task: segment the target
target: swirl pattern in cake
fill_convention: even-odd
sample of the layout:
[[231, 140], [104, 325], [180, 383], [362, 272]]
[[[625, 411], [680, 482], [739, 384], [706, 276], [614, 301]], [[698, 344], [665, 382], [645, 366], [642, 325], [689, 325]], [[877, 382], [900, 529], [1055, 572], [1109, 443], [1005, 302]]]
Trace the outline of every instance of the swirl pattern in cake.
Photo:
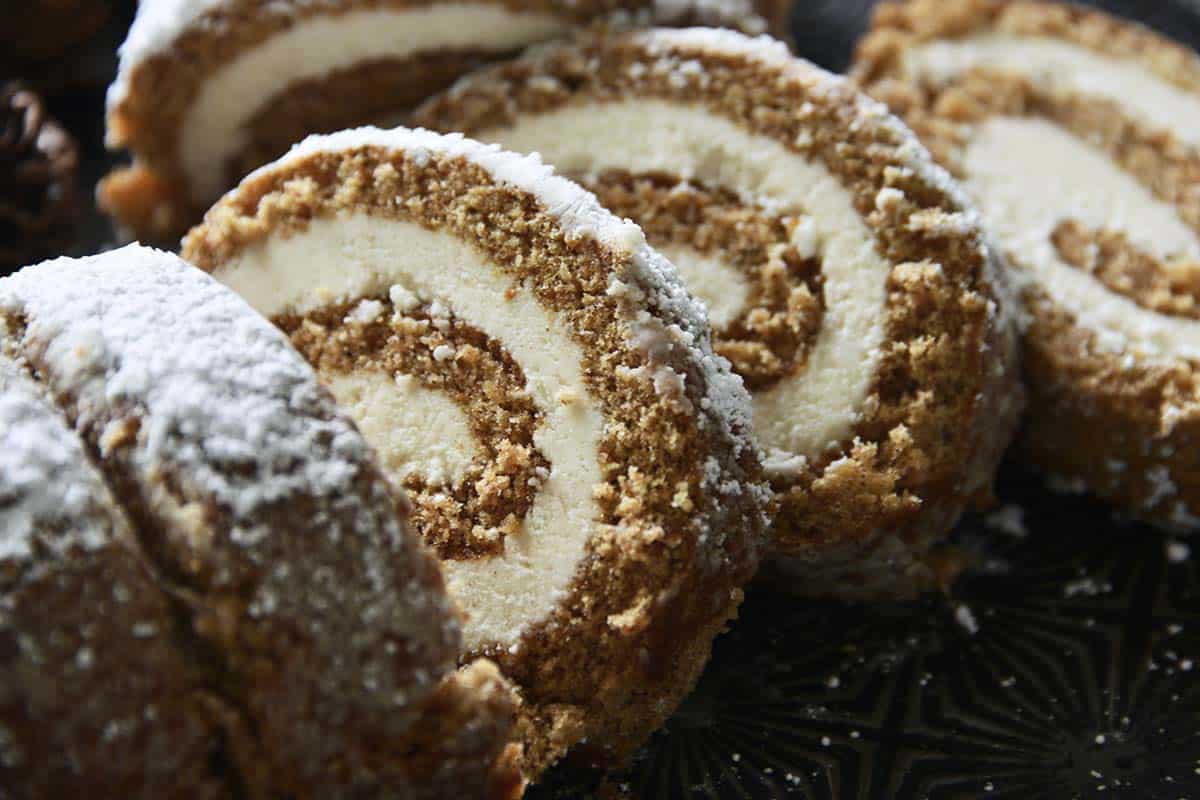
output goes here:
[[466, 612], [465, 651], [495, 659], [521, 692], [525, 769], [531, 777], [582, 741], [581, 758], [618, 760], [662, 722], [699, 674], [713, 638], [735, 611], [762, 549], [766, 502], [759, 453], [750, 440], [748, 399], [740, 383], [712, 352], [703, 315], [635, 224], [620, 221], [598, 206], [592, 196], [533, 159], [428, 131], [359, 129], [307, 140], [283, 159], [256, 172], [214, 207], [185, 241], [185, 253], [281, 326], [355, 417], [399, 486], [412, 498], [416, 526], [441, 557], [450, 591]]
[[1200, 387], [1196, 386], [1200, 339], [1200, 61], [1193, 52], [1143, 28], [1091, 10], [1047, 3], [958, 0], [883, 5], [859, 54], [856, 74], [871, 92], [903, 115], [977, 200], [992, 230], [1018, 270], [1027, 313], [1024, 344], [1031, 404], [1021, 450], [1057, 487], [1091, 491], [1142, 517], [1176, 528], [1195, 528], [1200, 510]]
[[131, 150], [134, 165], [113, 172], [100, 188], [101, 202], [119, 222], [141, 238], [172, 239], [197, 222], [205, 209], [250, 170], [277, 157], [308, 134], [399, 118], [424, 98], [478, 65], [619, 14], [648, 16], [650, 3], [639, 0], [468, 0], [321, 0], [317, 2], [238, 0], [144, 0], [121, 51], [120, 68], [108, 95], [108, 145]]

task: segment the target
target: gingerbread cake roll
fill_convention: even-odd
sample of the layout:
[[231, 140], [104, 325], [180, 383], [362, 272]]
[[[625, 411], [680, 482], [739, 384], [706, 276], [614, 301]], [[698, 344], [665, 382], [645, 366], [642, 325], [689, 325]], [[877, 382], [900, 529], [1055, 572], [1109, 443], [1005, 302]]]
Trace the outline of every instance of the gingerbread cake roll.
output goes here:
[[623, 19], [649, 14], [649, 0], [329, 0], [323, 2], [238, 0], [143, 0], [122, 49], [118, 74], [109, 91], [107, 143], [131, 152], [134, 163], [111, 174], [99, 189], [101, 203], [133, 236], [158, 241], [177, 238], [226, 190], [252, 169], [278, 157], [305, 135], [400, 117], [420, 101], [483, 62], [514, 54], [529, 44], [558, 37], [618, 13]]
[[799, 591], [857, 597], [912, 594], [936, 578], [926, 556], [972, 502], [988, 497], [994, 469], [1010, 437], [1020, 405], [1013, 314], [1003, 275], [965, 198], [903, 125], [844, 81], [790, 55], [780, 42], [709, 29], [643, 31], [543, 49], [470, 76], [414, 113], [421, 125], [469, 134], [523, 152], [535, 152], [595, 192], [611, 211], [639, 222], [652, 244], [672, 260], [691, 291], [706, 302], [718, 353], [728, 358], [753, 392], [756, 434], [767, 453], [767, 469], [781, 508], [772, 530], [774, 565], [801, 579], [787, 582]]
[[612, 217], [586, 192], [539, 162], [469, 140], [422, 131], [363, 128], [306, 140], [283, 159], [254, 173], [213, 208], [184, 241], [186, 256], [236, 290], [284, 330], [359, 424], [393, 478], [412, 498], [414, 524], [440, 556], [450, 592], [466, 612], [464, 654], [494, 658], [522, 695], [520, 730], [526, 774], [533, 778], [570, 749], [599, 764], [619, 761], [665, 720], [701, 671], [714, 637], [735, 612], [762, 549], [766, 499], [758, 451], [749, 440], [749, 405], [742, 384], [712, 352], [702, 312], [634, 224]]
[[205, 690], [202, 669], [174, 646], [173, 633], [176, 622], [171, 606], [146, 567], [129, 521], [63, 416], [20, 365], [0, 355], [0, 784], [9, 798], [47, 798], [79, 796], [85, 791], [100, 797], [154, 798], [169, 795], [185, 798], [224, 798], [231, 792], [227, 777], [214, 769], [227, 751], [219, 699]]
[[505, 739], [514, 717], [510, 695], [492, 665], [455, 672], [462, 628], [433, 559], [406, 528], [400, 506], [367, 445], [288, 340], [225, 287], [172, 255], [130, 246], [92, 259], [47, 261], [0, 282], [0, 343], [8, 360], [0, 406], [7, 421], [0, 488], [0, 641], [15, 642], [0, 660], [4, 769], [16, 764], [19, 797], [74, 796], [71, 787], [128, 786], [137, 797], [194, 792], [196, 796], [509, 796], [520, 787]]
[[1031, 402], [1020, 450], [1056, 487], [1093, 492], [1132, 514], [1176, 528], [1195, 529], [1200, 513], [1200, 154], [1200, 62], [1195, 53], [1141, 27], [1090, 10], [1048, 3], [957, 0], [883, 5], [858, 55], [856, 74], [870, 91], [902, 113], [977, 201], [991, 229], [1017, 269], [1026, 313], [1024, 352]]

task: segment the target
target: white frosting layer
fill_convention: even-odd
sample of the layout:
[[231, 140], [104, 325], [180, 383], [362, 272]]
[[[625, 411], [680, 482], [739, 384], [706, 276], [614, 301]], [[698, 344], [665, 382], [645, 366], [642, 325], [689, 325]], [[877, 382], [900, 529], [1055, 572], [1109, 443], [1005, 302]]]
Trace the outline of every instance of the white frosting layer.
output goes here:
[[427, 388], [411, 376], [378, 372], [330, 376], [326, 383], [340, 404], [353, 418], [366, 439], [372, 444], [387, 474], [398, 486], [411, 475], [418, 474], [431, 486], [444, 485], [461, 481], [479, 449], [465, 413], [446, 393]]
[[1050, 90], [1089, 95], [1114, 102], [1126, 108], [1137, 119], [1144, 120], [1156, 128], [1168, 130], [1185, 142], [1200, 146], [1200, 96], [1167, 82], [1138, 62], [1111, 58], [1060, 39], [989, 33], [961, 39], [935, 41], [912, 48], [905, 53], [903, 67], [908, 74], [944, 83], [971, 69], [985, 67], [1026, 76]]
[[739, 318], [749, 298], [751, 290], [749, 282], [741, 271], [728, 265], [716, 255], [701, 253], [689, 247], [675, 245], [659, 246], [659, 251], [675, 265], [688, 290], [708, 307], [710, 323], [718, 330]]
[[[436, 154], [447, 159], [465, 159], [487, 171], [493, 180], [530, 192], [569, 238], [587, 236], [612, 252], [615, 282], [636, 284], [639, 299], [626, 321], [630, 345], [652, 356], [656, 348], [687, 347], [695, 357], [703, 378], [704, 397], [702, 407], [709, 423], [716, 425], [738, 454], [742, 446], [751, 446], [746, 434], [751, 425], [749, 399], [741, 379], [728, 369], [728, 363], [712, 354], [708, 321], [701, 305], [687, 292], [670, 262], [648, 245], [641, 229], [633, 222], [617, 218], [599, 204], [595, 196], [572, 181], [559, 177], [537, 154], [522, 155], [467, 138], [458, 133], [442, 134], [423, 129], [363, 127], [305, 139], [278, 161], [255, 172], [251, 178], [288, 168], [317, 154], [334, 154], [365, 147], [404, 152], [420, 165]], [[915, 140], [909, 135], [910, 145], [922, 158], [913, 160], [913, 167], [949, 181], [947, 174], [933, 166]], [[668, 330], [653, 334], [646, 312], [653, 310], [652, 318], [672, 320]], [[898, 125], [881, 104], [863, 99], [869, 113], [878, 114]]]
[[[365, 9], [336, 14], [319, 14], [306, 17], [231, 60], [206, 79], [181, 124], [179, 155], [195, 201], [203, 203], [215, 198], [224, 187], [223, 164], [246, 145], [245, 125], [273, 98], [297, 82], [318, 79], [333, 72], [373, 60], [403, 58], [421, 52], [461, 49], [502, 52], [567, 33], [571, 25], [563, 18], [532, 12], [516, 12], [492, 3], [439, 3], [407, 9], [389, 8]], [[121, 73], [110, 94], [110, 103], [117, 103], [128, 91], [129, 73], [137, 63], [133, 55], [143, 50], [127, 46], [123, 51]], [[129, 39], [134, 42], [141, 29], [136, 26]], [[153, 9], [156, 4], [150, 1], [142, 6]]]
[[[243, 295], [259, 312], [269, 315], [324, 306], [331, 298], [345, 300], [388, 292], [395, 284], [424, 301], [439, 301], [457, 316], [503, 344], [525, 373], [528, 391], [545, 416], [534, 442], [552, 465], [518, 535], [507, 537], [503, 558], [443, 563], [449, 589], [468, 615], [464, 640], [469, 649], [488, 644], [515, 645], [524, 629], [549, 615], [564, 595], [593, 530], [597, 513], [592, 490], [602, 482], [597, 452], [605, 422], [598, 404], [591, 398], [580, 371], [584, 354], [560, 321], [470, 245], [446, 233], [430, 231], [417, 225], [362, 215], [314, 220], [304, 232], [256, 245], [223, 266], [216, 276]], [[559, 401], [564, 395], [576, 398], [570, 405]]]
[[1181, 257], [1200, 261], [1200, 239], [1179, 217], [1174, 207], [1161, 201], [1101, 151], [1046, 120], [1002, 117], [988, 120], [976, 129], [963, 157], [967, 189], [977, 198], [983, 213], [1016, 262], [1032, 271], [1032, 276], [1058, 302], [1073, 313], [1081, 325], [1098, 332], [1100, 346], [1118, 353], [1127, 350], [1144, 357], [1200, 356], [1200, 322], [1152, 312], [1109, 290], [1099, 280], [1061, 260], [1050, 236], [1062, 221], [1075, 220], [1091, 228], [1121, 231], [1140, 248], [1164, 261]]
[[[511, 127], [486, 131], [479, 137], [525, 153], [536, 151], [567, 174], [587, 174], [613, 167], [638, 172], [662, 170], [711, 186], [727, 187], [775, 212], [810, 215], [815, 229], [800, 226], [806, 249], [816, 246], [822, 259], [826, 308], [823, 325], [803, 370], [755, 397], [755, 429], [764, 445], [774, 451], [808, 457], [818, 455], [849, 437], [874, 377], [884, 333], [888, 265], [875, 248], [874, 237], [854, 207], [851, 195], [823, 165], [804, 160], [774, 140], [748, 132], [731, 122], [700, 109], [653, 100], [630, 100], [613, 103], [570, 106], [544, 114], [520, 116]], [[728, 291], [740, 291], [735, 283], [713, 276], [705, 291], [711, 294], [720, 284]], [[754, 41], [730, 33], [734, 40]]]

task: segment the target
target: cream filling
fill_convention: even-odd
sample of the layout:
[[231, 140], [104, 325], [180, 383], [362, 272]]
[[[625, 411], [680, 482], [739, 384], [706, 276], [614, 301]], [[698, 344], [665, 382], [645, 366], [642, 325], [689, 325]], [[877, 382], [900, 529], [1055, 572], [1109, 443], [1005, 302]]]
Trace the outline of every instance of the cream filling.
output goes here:
[[[754, 397], [755, 431], [771, 453], [771, 467], [782, 469], [801, 466], [804, 460], [841, 445], [851, 434], [874, 378], [885, 332], [887, 263], [876, 251], [874, 237], [854, 207], [852, 196], [823, 165], [805, 160], [773, 139], [757, 135], [702, 109], [649, 99], [573, 106], [546, 113], [521, 116], [511, 127], [486, 131], [477, 137], [522, 152], [536, 151], [566, 174], [587, 174], [608, 169], [623, 169], [633, 172], [668, 171], [684, 178], [732, 190], [776, 213], [806, 213], [814, 225], [797, 226], [797, 245], [810, 253], [815, 247], [822, 259], [826, 308], [823, 324], [803, 370]], [[725, 268], [707, 278], [704, 291], [739, 291]]]
[[372, 444], [388, 476], [399, 486], [414, 473], [433, 486], [458, 483], [463, 479], [479, 449], [464, 411], [446, 393], [425, 387], [411, 375], [393, 375], [381, 372], [336, 375], [327, 379], [327, 384], [340, 405], [350, 413], [364, 436]]
[[1012, 255], [1053, 298], [1075, 315], [1080, 325], [1097, 332], [1101, 348], [1153, 357], [1200, 357], [1200, 322], [1155, 313], [1108, 289], [1094, 277], [1063, 262], [1051, 240], [1052, 231], [1063, 221], [1075, 220], [1091, 228], [1122, 231], [1134, 244], [1162, 260], [1177, 258], [1200, 259], [1200, 238], [1181, 220], [1174, 207], [1157, 199], [1133, 177], [1119, 168], [1105, 153], [1046, 120], [1000, 117], [987, 120], [976, 129], [964, 155], [965, 186], [978, 202], [992, 229]]
[[592, 492], [602, 481], [597, 452], [605, 424], [600, 407], [588, 391], [581, 372], [583, 353], [559, 318], [540, 305], [532, 294], [503, 274], [470, 245], [444, 232], [431, 231], [414, 224], [357, 214], [312, 221], [305, 231], [286, 237], [276, 237], [249, 248], [215, 274], [259, 311], [269, 316], [385, 293], [397, 286], [396, 294], [440, 302], [457, 316], [503, 344], [525, 373], [527, 390], [545, 416], [533, 440], [552, 465], [517, 535], [506, 536], [504, 556], [490, 559], [442, 562], [448, 588], [466, 613], [465, 646], [471, 650], [486, 645], [515, 646], [524, 630], [551, 615], [565, 595], [599, 516]]
[[1192, 145], [1200, 145], [1200, 96], [1167, 82], [1136, 61], [1111, 58], [1075, 44], [1048, 37], [1026, 37], [1003, 34], [985, 34], [961, 39], [935, 41], [912, 48], [904, 54], [903, 68], [909, 76], [930, 79], [935, 83], [945, 83], [971, 69], [985, 67], [1025, 76], [1051, 90], [1088, 95], [1117, 103], [1158, 129], [1169, 130], [1180, 139]]
[[295, 83], [320, 78], [332, 72], [372, 60], [407, 57], [422, 52], [456, 49], [500, 52], [567, 33], [568, 22], [546, 14], [513, 11], [493, 3], [437, 3], [430, 6], [401, 10], [385, 8], [309, 16], [233, 59], [206, 80], [185, 116], [180, 133], [180, 158], [195, 201], [203, 204], [215, 198], [224, 188], [223, 164], [247, 145], [245, 126], [270, 100]]
[[718, 255], [702, 253], [690, 247], [677, 245], [668, 245], [656, 248], [673, 263], [692, 295], [704, 303], [708, 310], [710, 323], [714, 328], [721, 329], [740, 317], [749, 299], [751, 291], [749, 282], [741, 271], [728, 265]]

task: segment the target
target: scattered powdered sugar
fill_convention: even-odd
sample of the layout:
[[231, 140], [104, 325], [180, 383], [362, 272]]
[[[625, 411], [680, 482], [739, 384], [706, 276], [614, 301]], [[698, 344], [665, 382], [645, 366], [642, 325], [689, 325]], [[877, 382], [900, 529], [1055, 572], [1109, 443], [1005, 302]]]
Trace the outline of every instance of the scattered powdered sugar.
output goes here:
[[1093, 597], [1111, 593], [1113, 589], [1112, 583], [1105, 581], [1098, 581], [1091, 577], [1085, 576], [1064, 585], [1062, 595], [1066, 598], [1081, 596]]
[[974, 636], [979, 632], [980, 628], [976, 618], [971, 608], [964, 604], [960, 604], [955, 609], [954, 615], [956, 621], [969, 635]]
[[365, 325], [376, 321], [384, 311], [385, 307], [383, 303], [377, 300], [372, 299], [368, 299], [360, 302], [350, 314], [348, 314], [345, 321], [348, 323], [361, 324]]
[[1143, 503], [1144, 507], [1148, 509], [1153, 508], [1177, 493], [1177, 488], [1171, 477], [1169, 469], [1163, 465], [1158, 465], [1146, 470], [1146, 477], [1151, 486], [1151, 491]]
[[[750, 58], [769, 66], [791, 69], [793, 64], [808, 64], [793, 56], [784, 43], [767, 35], [749, 36], [730, 29], [709, 27], [693, 27], [689, 28], [659, 28], [634, 34], [635, 40], [641, 43], [650, 53], [657, 53], [659, 48], [679, 49], [690, 48], [709, 52]], [[696, 3], [684, 0], [694, 7]]]
[[0, 356], [0, 564], [27, 561], [34, 556], [35, 544], [65, 558], [74, 549], [94, 550], [107, 544], [124, 523], [101, 476], [90, 463], [80, 441], [62, 416], [42, 395], [33, 380], [16, 364]]
[[1166, 545], [1166, 554], [1169, 563], [1176, 564], [1180, 564], [1189, 560], [1191, 553], [1191, 549], [1189, 545], [1181, 541], [1168, 541]]
[[[108, 103], [110, 109], [128, 96], [130, 89], [130, 77], [134, 68], [149, 58], [169, 49], [180, 34], [198, 21], [206, 14], [223, 6], [233, 5], [232, 0], [141, 0], [137, 14], [119, 51], [118, 77], [108, 91]], [[285, 4], [275, 4], [281, 8]]]
[[[623, 299], [624, 313], [635, 343], [646, 356], [652, 367], [660, 367], [659, 361], [677, 348], [683, 348], [698, 358], [698, 365], [704, 378], [700, 409], [708, 423], [715, 426], [722, 440], [728, 443], [730, 455], [736, 458], [748, 448], [759, 449], [751, 435], [752, 425], [750, 397], [740, 376], [735, 374], [727, 360], [713, 353], [706, 309], [688, 294], [672, 264], [647, 245], [642, 245], [629, 263], [630, 272], [617, 279], [622, 287], [636, 286], [635, 292], [624, 289], [617, 293], [615, 284], [610, 284], [609, 293]], [[718, 483], [722, 495], [745, 494], [755, 498], [760, 508], [767, 509], [772, 492], [767, 484], [749, 483], [738, 485], [726, 478]], [[665, 380], [660, 370], [656, 375], [655, 385], [660, 394], [682, 390], [681, 382]], [[712, 566], [719, 569], [721, 537], [707, 537]], [[647, 317], [642, 307], [630, 301], [630, 297], [643, 298], [655, 313]]]
[[1017, 538], [1024, 538], [1028, 536], [1029, 532], [1024, 520], [1024, 510], [1018, 505], [1006, 505], [995, 511], [988, 514], [984, 520], [985, 524], [989, 529]]

